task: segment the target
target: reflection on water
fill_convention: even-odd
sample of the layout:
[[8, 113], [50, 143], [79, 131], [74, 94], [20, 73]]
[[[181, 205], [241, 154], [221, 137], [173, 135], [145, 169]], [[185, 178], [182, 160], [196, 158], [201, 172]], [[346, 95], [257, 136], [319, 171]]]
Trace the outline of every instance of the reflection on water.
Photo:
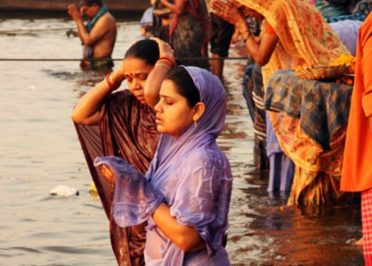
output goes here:
[[[1, 208], [0, 233], [0, 265], [116, 265], [109, 241], [107, 221], [99, 201], [89, 194], [90, 177], [69, 116], [72, 108], [81, 96], [98, 81], [104, 77], [100, 74], [80, 71], [77, 62], [2, 62], [0, 68], [3, 79], [1, 88], [0, 117], [1, 121], [0, 142], [0, 196]], [[355, 205], [341, 207], [307, 208], [286, 207], [282, 199], [268, 196], [266, 192], [267, 180], [256, 172], [253, 165], [253, 130], [241, 91], [242, 61], [228, 61], [225, 69], [226, 85], [228, 92], [228, 114], [225, 129], [218, 142], [230, 159], [234, 177], [234, 185], [230, 213], [229, 241], [227, 247], [233, 265], [362, 265], [361, 250], [350, 244], [350, 239], [361, 237], [359, 206]], [[0, 21], [0, 32], [33, 29], [50, 29], [46, 31], [36, 30], [29, 34], [0, 34], [0, 58], [80, 58], [81, 48], [78, 39], [66, 37], [65, 30], [74, 27], [72, 22], [60, 19], [34, 20], [9, 19]], [[138, 27], [132, 23], [121, 25], [113, 58], [121, 58], [125, 50], [138, 36]], [[49, 191], [58, 184], [77, 188], [81, 195], [67, 198], [49, 196]], [[236, 52], [231, 50], [233, 57]]]

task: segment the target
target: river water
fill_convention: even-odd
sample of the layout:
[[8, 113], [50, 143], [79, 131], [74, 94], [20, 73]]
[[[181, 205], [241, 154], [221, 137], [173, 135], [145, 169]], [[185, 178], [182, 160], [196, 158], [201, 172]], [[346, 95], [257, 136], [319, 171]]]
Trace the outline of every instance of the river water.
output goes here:
[[[116, 265], [110, 246], [106, 216], [97, 197], [88, 193], [91, 180], [70, 117], [71, 110], [81, 96], [103, 77], [98, 73], [80, 71], [77, 61], [0, 61], [0, 71], [2, 79], [0, 91], [0, 207], [0, 265]], [[362, 251], [351, 242], [361, 236], [359, 205], [310, 208], [284, 207], [284, 200], [269, 197], [266, 192], [267, 179], [257, 174], [253, 166], [253, 131], [241, 90], [241, 84], [244, 61], [227, 61], [225, 69], [225, 77], [229, 100], [226, 128], [218, 141], [230, 160], [234, 177], [234, 185], [230, 213], [230, 224], [227, 249], [233, 265], [363, 265]], [[24, 59], [29, 58], [81, 58], [81, 48], [79, 39], [66, 37], [66, 30], [75, 28], [72, 22], [64, 19], [22, 19], [12, 18], [0, 20], [0, 58]], [[139, 38], [137, 23], [121, 21], [113, 58], [121, 58], [129, 45]], [[79, 196], [65, 197], [50, 196], [49, 191], [57, 185], [65, 185], [79, 189]], [[231, 56], [237, 56], [239, 51], [232, 49]]]

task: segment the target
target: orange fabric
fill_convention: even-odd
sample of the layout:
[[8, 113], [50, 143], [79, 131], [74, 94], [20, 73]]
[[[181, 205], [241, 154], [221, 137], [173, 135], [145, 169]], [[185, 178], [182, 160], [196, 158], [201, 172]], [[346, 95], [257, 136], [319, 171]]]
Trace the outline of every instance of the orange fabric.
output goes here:
[[333, 202], [348, 201], [348, 196], [339, 192], [339, 188], [345, 138], [345, 129], [340, 129], [330, 143], [331, 151], [324, 152], [321, 146], [306, 135], [300, 127], [300, 120], [291, 117], [281, 112], [277, 113], [273, 112], [269, 112], [270, 119], [281, 148], [286, 155], [295, 163], [295, 173], [290, 195], [288, 199], [288, 205], [309, 205], [314, 204], [318, 205]]
[[339, 130], [339, 131], [330, 142], [330, 151], [324, 151], [321, 146], [304, 133], [300, 126], [300, 120], [293, 118], [282, 112], [269, 112], [269, 116], [271, 121], [281, 148], [286, 155], [294, 162], [296, 166], [313, 172], [324, 172], [331, 175], [340, 176], [341, 172], [343, 157], [343, 151], [345, 139], [345, 128]]
[[362, 25], [359, 31], [357, 49], [356, 62], [355, 81], [352, 95], [352, 99], [348, 125], [344, 158], [341, 182], [341, 190], [346, 191], [363, 191], [372, 188], [372, 131], [370, 123], [372, 112], [372, 23], [372, 12]]
[[[275, 71], [292, 69], [303, 66], [311, 66], [319, 64], [327, 64], [338, 59], [343, 54], [350, 55], [350, 53], [316, 8], [306, 1], [298, 0], [237, 0], [241, 4], [258, 12], [264, 17], [264, 31], [272, 28], [279, 40], [268, 63], [262, 67], [263, 82], [265, 89], [269, 79]], [[281, 148], [286, 155], [295, 163], [296, 169], [289, 204], [323, 204], [330, 198], [335, 199], [341, 197], [338, 184], [340, 180], [345, 133], [345, 129], [340, 129], [338, 136], [331, 140], [331, 150], [326, 152], [308, 136], [304, 132], [300, 127], [298, 119], [294, 119], [283, 113], [270, 112], [269, 116]]]
[[[299, 0], [236, 0], [247, 7], [253, 9], [264, 16], [264, 31], [268, 31], [272, 28], [279, 40], [268, 63], [262, 69], [264, 87], [266, 87], [269, 79], [275, 71], [280, 70], [294, 69], [303, 66], [311, 66], [319, 64], [327, 64], [338, 59], [343, 54], [350, 55], [350, 53], [316, 8], [307, 2]], [[331, 151], [325, 151], [307, 135], [302, 130], [298, 119], [294, 119], [283, 113], [269, 112], [270, 119], [281, 148], [286, 155], [295, 163], [295, 174], [288, 204], [323, 204], [328, 201], [339, 200], [344, 193], [339, 193], [339, 186], [345, 138], [345, 128], [341, 129], [339, 133], [330, 143]]]
[[265, 33], [272, 34], [272, 35], [276, 34], [274, 29], [273, 28], [272, 26], [267, 23], [265, 23], [265, 27], [264, 29]]
[[264, 16], [265, 21], [271, 26], [280, 40], [275, 49], [268, 63], [262, 69], [264, 87], [267, 87], [267, 81], [275, 71], [286, 69], [294, 69], [299, 66], [310, 66], [318, 64], [327, 63], [335, 60], [342, 54], [351, 54], [319, 12], [315, 7], [306, 1], [298, 0], [236, 0], [241, 4], [256, 11]]
[[290, 195], [287, 204], [291, 206], [296, 205], [320, 205], [332, 202], [348, 201], [349, 197], [339, 191], [340, 176], [334, 176], [330, 174], [316, 171], [317, 172], [310, 171], [296, 166], [295, 171], [295, 176], [298, 177], [294, 179], [292, 187], [299, 188], [302, 189], [291, 189]]

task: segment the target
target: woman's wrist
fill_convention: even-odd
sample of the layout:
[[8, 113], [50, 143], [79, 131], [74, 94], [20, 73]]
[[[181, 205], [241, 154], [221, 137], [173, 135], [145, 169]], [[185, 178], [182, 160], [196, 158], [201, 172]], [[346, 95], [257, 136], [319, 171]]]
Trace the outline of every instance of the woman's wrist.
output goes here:
[[235, 24], [236, 30], [237, 28], [239, 32], [243, 39], [244, 43], [248, 40], [251, 34], [246, 21], [243, 19], [241, 19]]
[[157, 68], [162, 68], [166, 70], [166, 72], [169, 72], [172, 68], [172, 66], [166, 61], [160, 60], [162, 61], [158, 60], [155, 65], [154, 67]]
[[170, 67], [173, 68], [176, 66], [176, 62], [173, 56], [165, 55], [164, 56], [160, 56], [158, 60], [156, 61], [159, 62], [165, 62], [165, 63], [169, 64]]
[[110, 91], [116, 90], [121, 84], [122, 78], [117, 76], [115, 72], [111, 72], [106, 74], [105, 79], [104, 79], [107, 86]]
[[173, 57], [167, 56], [161, 56], [157, 61], [155, 65], [155, 67], [160, 67], [167, 70], [167, 72], [168, 72], [176, 66], [176, 63]]

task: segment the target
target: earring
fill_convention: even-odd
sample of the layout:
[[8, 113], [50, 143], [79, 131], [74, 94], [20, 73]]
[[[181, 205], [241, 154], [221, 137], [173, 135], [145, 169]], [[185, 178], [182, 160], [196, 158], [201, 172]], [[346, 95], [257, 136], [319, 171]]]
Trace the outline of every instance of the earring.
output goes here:
[[197, 125], [197, 120], [194, 120], [194, 127], [197, 128], [198, 124]]

